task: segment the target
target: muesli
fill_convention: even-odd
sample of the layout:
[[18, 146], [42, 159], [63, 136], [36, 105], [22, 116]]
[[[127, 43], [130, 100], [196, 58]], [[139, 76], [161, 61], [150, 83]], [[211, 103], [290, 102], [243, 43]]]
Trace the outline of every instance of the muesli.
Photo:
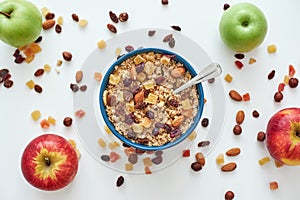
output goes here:
[[174, 55], [167, 55], [151, 51], [135, 55], [126, 59], [119, 65], [115, 67], [114, 71], [110, 74], [106, 89], [103, 94], [103, 100], [108, 117], [119, 133], [135, 143], [151, 146], [160, 146], [173, 141], [184, 133], [191, 125], [198, 109], [199, 97], [195, 86], [186, 89], [175, 95], [173, 91], [184, 83], [191, 79], [191, 74], [187, 71], [182, 63], [177, 62]]

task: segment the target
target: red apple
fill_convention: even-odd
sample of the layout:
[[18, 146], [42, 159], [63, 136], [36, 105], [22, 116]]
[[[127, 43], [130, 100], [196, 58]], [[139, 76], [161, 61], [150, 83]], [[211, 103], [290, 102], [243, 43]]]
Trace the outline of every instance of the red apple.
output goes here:
[[267, 126], [266, 135], [266, 145], [269, 152], [272, 157], [276, 160], [284, 164], [293, 166], [300, 165], [300, 108], [292, 107], [294, 108], [286, 108], [279, 111], [272, 116], [269, 121]]
[[37, 137], [30, 142], [25, 149], [22, 156], [21, 161], [21, 167], [23, 175], [28, 182], [35, 187], [44, 190], [51, 191], [60, 189], [68, 185], [73, 180], [76, 175], [78, 168], [78, 158], [75, 150], [71, 144], [64, 138], [58, 135], [54, 134], [44, 134]]

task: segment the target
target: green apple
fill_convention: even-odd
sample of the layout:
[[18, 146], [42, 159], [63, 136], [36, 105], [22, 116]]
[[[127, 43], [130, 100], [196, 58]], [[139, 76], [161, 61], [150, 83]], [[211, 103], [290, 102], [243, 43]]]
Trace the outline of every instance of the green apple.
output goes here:
[[37, 7], [32, 3], [28, 1], [24, 0], [5, 0], [0, 3], [0, 39], [4, 42], [10, 45], [15, 47], [19, 47], [27, 45], [35, 41], [38, 37], [42, 29], [42, 17], [41, 13]]
[[265, 37], [267, 33], [268, 26], [266, 18], [264, 14], [258, 7], [254, 5], [249, 3], [244, 2], [242, 3], [238, 3], [231, 6], [226, 10], [224, 12], [221, 18], [219, 25], [219, 29], [220, 35], [224, 43], [231, 49], [237, 52], [249, 52], [257, 47], [263, 42]]

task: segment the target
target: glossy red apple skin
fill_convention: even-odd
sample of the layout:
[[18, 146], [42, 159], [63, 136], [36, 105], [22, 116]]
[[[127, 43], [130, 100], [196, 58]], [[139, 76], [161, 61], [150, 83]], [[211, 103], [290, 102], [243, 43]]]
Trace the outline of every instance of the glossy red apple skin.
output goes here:
[[[44, 134], [37, 137], [30, 142], [26, 147], [23, 153], [21, 160], [21, 169], [24, 177], [30, 184], [39, 189], [49, 191], [57, 190], [62, 188], [68, 185], [75, 177], [77, 173], [78, 169], [78, 158], [75, 150], [71, 144], [67, 140], [61, 136], [54, 134]], [[51, 164], [48, 166], [41, 158], [45, 157], [50, 157]], [[41, 173], [46, 173], [43, 177]], [[49, 174], [50, 171], [54, 172]]]
[[271, 156], [276, 160], [286, 165], [294, 166], [296, 165], [300, 165], [300, 108], [293, 107], [291, 108], [286, 108], [279, 111], [272, 116], [269, 121], [267, 126], [266, 135], [266, 146]]

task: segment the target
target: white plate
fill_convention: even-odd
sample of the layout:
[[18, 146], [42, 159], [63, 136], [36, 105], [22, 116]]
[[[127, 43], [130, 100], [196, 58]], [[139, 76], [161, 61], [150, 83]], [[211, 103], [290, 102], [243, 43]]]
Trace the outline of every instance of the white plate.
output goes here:
[[[148, 47], [160, 48], [172, 51], [180, 55], [188, 61], [198, 72], [212, 61], [203, 49], [196, 43], [177, 31], [160, 29], [148, 29], [140, 29], [120, 34], [106, 41], [106, 48], [102, 49], [97, 48], [88, 56], [81, 69], [83, 72], [83, 79], [79, 84], [88, 86], [86, 92], [75, 92], [73, 98], [73, 104], [74, 112], [81, 109], [86, 112], [84, 117], [75, 119], [75, 123], [79, 137], [83, 145], [93, 158], [106, 166], [119, 171], [131, 173], [145, 173], [145, 166], [143, 160], [148, 158], [153, 159], [156, 155], [147, 152], [138, 156], [138, 162], [133, 165], [133, 170], [129, 171], [125, 171], [125, 164], [129, 163], [128, 158], [124, 152], [125, 148], [117, 138], [111, 134], [107, 134], [104, 128], [105, 124], [101, 115], [99, 104], [99, 89], [102, 82], [97, 82], [94, 78], [94, 73], [97, 72], [104, 74], [108, 68], [117, 58], [116, 49], [121, 48], [123, 53], [126, 53], [125, 48], [128, 44], [135, 48]], [[196, 129], [197, 135], [196, 139], [192, 141], [187, 139], [176, 146], [163, 151], [163, 162], [157, 165], [153, 164], [149, 167], [152, 172], [168, 166], [172, 164], [182, 156], [182, 150], [190, 148], [192, 143], [197, 143], [201, 141], [209, 141], [211, 145], [201, 148], [201, 152], [206, 156], [208, 155], [217, 143], [222, 131], [221, 131], [223, 124], [225, 112], [225, 104], [224, 89], [220, 78], [216, 78], [214, 83], [203, 83], [204, 96], [207, 101], [204, 106], [202, 117], [209, 118], [209, 127], [203, 128], [200, 123]], [[115, 162], [110, 162], [103, 161], [100, 157], [105, 154], [108, 155], [113, 151], [120, 155], [120, 159]], [[175, 41], [175, 47], [171, 48], [167, 43], [163, 42], [163, 38], [168, 34], [172, 34]], [[107, 147], [104, 148], [99, 146], [98, 141], [99, 137], [106, 141]], [[120, 143], [120, 146], [113, 149], [109, 148], [109, 143], [115, 142]], [[156, 30], [154, 36], [148, 37], [148, 30]]]

